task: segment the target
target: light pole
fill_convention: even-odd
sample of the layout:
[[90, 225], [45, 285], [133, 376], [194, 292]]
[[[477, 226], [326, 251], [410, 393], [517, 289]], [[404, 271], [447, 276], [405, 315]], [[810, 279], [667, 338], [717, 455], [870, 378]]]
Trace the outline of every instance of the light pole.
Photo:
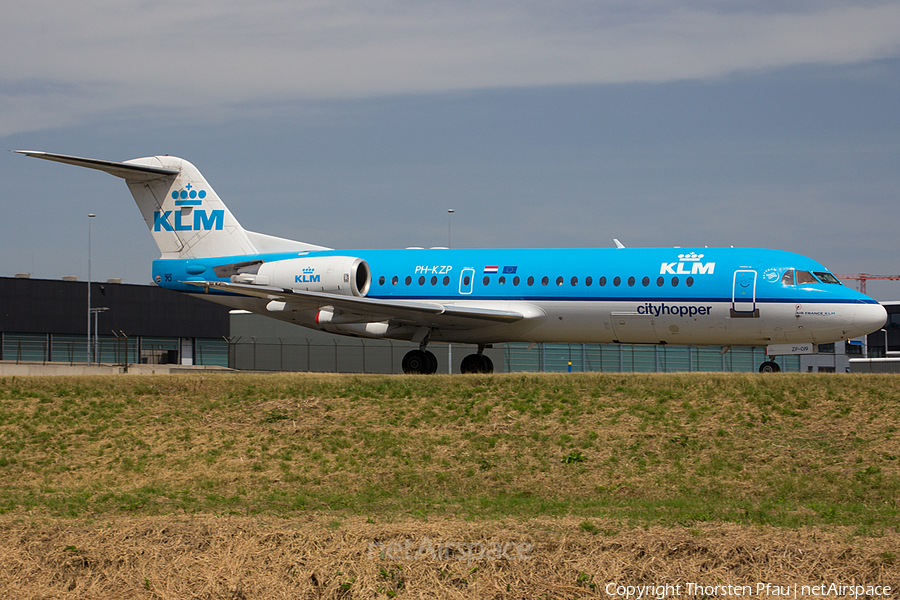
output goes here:
[[91, 323], [91, 316], [92, 312], [91, 307], [91, 220], [97, 216], [93, 213], [89, 213], [88, 230], [88, 271], [87, 294], [87, 358], [88, 366], [92, 365]]
[[[452, 216], [455, 211], [454, 209], [447, 209], [448, 217], [448, 250], [452, 247], [451, 243], [452, 239], [451, 231], [451, 226]], [[448, 374], [452, 374], [452, 344], [448, 344]]]
[[448, 249], [452, 247], [451, 242], [452, 238], [451, 233], [451, 220], [452, 214], [456, 211], [453, 209], [449, 209], [447, 210], [448, 214]]

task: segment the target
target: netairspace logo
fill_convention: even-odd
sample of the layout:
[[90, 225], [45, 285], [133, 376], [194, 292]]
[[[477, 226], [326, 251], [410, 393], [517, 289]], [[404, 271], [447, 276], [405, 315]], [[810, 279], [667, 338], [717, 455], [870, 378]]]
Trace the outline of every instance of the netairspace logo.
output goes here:
[[796, 599], [812, 596], [821, 596], [841, 598], [876, 597], [889, 597], [894, 589], [890, 586], [843, 585], [835, 583], [814, 585], [803, 585], [797, 584], [781, 585], [764, 582], [760, 582], [750, 585], [707, 585], [691, 582], [679, 584], [644, 585], [628, 585], [617, 582], [608, 582], [604, 589], [608, 596], [638, 600], [650, 599], [661, 600], [681, 597], [698, 598], [750, 596], [771, 598], [775, 597]]
[[500, 560], [529, 560], [533, 546], [526, 542], [462, 542], [438, 540], [433, 541], [426, 535], [417, 545], [409, 539], [387, 543], [383, 542], [370, 542], [368, 546], [368, 559], [380, 558], [395, 561], [429, 560], [442, 561], [452, 560], [463, 561], [470, 565], [474, 562]]

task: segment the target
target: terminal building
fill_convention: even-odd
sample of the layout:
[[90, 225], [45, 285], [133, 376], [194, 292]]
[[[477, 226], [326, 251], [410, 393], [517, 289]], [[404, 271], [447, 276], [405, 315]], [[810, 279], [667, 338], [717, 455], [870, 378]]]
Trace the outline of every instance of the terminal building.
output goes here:
[[[88, 339], [87, 282], [33, 279], [21, 276], [0, 279], [0, 362], [75, 364], [81, 363], [199, 365], [258, 371], [400, 373], [403, 355], [416, 346], [412, 343], [337, 336], [300, 327], [243, 311], [230, 311], [227, 307], [151, 285], [124, 284], [115, 280], [91, 283], [91, 343]], [[597, 344], [530, 344], [509, 343], [486, 349], [496, 372], [755, 372], [766, 359], [764, 347], [716, 347]], [[900, 354], [893, 359], [891, 353], [900, 350], [900, 303], [884, 303], [890, 315], [884, 329], [863, 339], [819, 346], [818, 355], [777, 357], [783, 372], [842, 372], [868, 369], [859, 359], [892, 359], [900, 370]], [[448, 365], [457, 373], [461, 358], [475, 351], [475, 346], [433, 344], [430, 348], [438, 356], [445, 373]]]

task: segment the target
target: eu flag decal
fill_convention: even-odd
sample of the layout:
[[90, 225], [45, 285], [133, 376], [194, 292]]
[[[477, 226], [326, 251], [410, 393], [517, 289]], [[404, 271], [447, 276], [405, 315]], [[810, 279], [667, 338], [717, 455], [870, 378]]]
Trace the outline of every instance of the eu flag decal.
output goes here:
[[515, 274], [517, 271], [517, 266], [504, 266], [503, 269], [503, 274]]

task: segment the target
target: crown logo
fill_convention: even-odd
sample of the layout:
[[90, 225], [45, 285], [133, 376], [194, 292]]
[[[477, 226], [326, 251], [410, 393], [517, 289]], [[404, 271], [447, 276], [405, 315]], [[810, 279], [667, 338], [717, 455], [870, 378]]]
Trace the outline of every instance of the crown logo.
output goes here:
[[[192, 184], [189, 183], [180, 190], [176, 190], [172, 191], [171, 196], [176, 201], [176, 205], [199, 205], [197, 199], [202, 200], [206, 197], [207, 193], [205, 190], [194, 190]], [[189, 202], [188, 200], [193, 200], [193, 202]]]
[[680, 261], [697, 261], [701, 260], [704, 256], [703, 254], [697, 254], [693, 252], [687, 254], [679, 254], [678, 257]]
[[316, 270], [312, 267], [307, 267], [303, 269], [303, 273], [306, 274], [310, 274], [314, 272]]

